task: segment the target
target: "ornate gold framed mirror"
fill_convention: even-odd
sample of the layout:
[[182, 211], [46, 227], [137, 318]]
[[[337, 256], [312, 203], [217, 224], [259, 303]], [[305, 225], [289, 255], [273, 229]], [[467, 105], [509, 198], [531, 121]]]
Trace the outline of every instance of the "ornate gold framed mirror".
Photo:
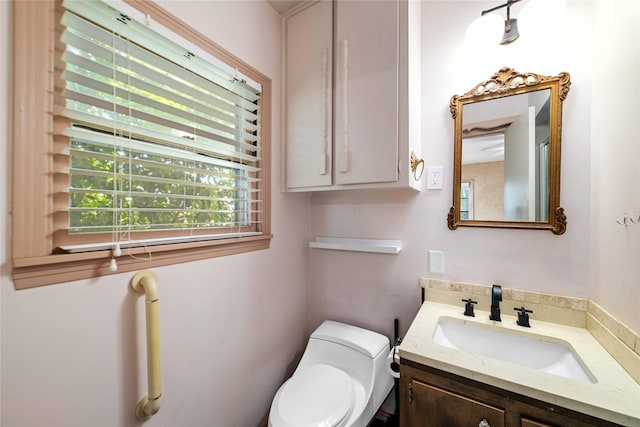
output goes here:
[[453, 204], [448, 215], [448, 226], [452, 231], [461, 226], [542, 229], [562, 235], [566, 229], [566, 217], [560, 203], [560, 186], [562, 107], [570, 88], [570, 75], [564, 71], [556, 76], [545, 76], [532, 73], [520, 73], [506, 66], [462, 96], [455, 95], [451, 98], [450, 109], [454, 122], [454, 173]]

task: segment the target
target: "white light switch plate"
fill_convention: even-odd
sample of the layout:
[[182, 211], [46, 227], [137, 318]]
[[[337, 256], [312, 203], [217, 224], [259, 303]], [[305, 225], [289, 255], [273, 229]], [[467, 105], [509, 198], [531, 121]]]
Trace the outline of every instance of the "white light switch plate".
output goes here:
[[427, 186], [428, 189], [443, 189], [443, 166], [432, 166], [428, 167]]
[[429, 273], [444, 274], [444, 254], [442, 251], [428, 250], [429, 258]]

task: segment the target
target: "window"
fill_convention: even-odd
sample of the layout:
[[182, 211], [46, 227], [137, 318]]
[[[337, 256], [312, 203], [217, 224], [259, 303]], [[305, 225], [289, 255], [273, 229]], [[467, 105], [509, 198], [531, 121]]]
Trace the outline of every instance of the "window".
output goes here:
[[14, 2], [15, 36], [15, 102], [19, 112], [14, 121], [13, 274], [17, 289], [106, 274], [116, 246], [122, 248], [118, 272], [268, 248], [270, 239], [269, 186], [270, 80], [150, 2], [130, 2], [117, 10], [103, 2], [48, 2]]

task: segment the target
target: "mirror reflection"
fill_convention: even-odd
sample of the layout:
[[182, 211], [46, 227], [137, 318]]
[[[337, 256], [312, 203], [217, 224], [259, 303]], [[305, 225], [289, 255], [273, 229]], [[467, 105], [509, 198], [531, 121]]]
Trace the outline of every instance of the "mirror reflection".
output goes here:
[[550, 109], [550, 88], [538, 91], [468, 104], [463, 107], [462, 156], [460, 204], [460, 218], [465, 220], [548, 221]]
[[570, 75], [564, 72], [556, 76], [545, 76], [533, 73], [520, 73], [506, 66], [462, 96], [454, 95], [451, 99], [450, 108], [454, 123], [454, 176], [453, 205], [447, 218], [448, 227], [453, 230], [461, 226], [545, 229], [561, 235], [566, 229], [566, 217], [560, 203], [560, 162], [562, 119], [562, 105], [570, 88]]

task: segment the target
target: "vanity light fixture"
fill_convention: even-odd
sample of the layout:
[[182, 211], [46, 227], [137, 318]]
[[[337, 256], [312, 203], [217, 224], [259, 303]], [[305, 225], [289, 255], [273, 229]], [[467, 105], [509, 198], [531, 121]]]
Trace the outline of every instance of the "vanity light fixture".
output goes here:
[[[481, 43], [492, 43], [496, 41], [503, 45], [509, 44], [518, 39], [519, 35], [516, 18], [511, 18], [511, 14], [510, 9], [513, 4], [522, 0], [508, 0], [507, 2], [492, 8], [482, 11], [481, 16], [475, 19], [469, 26], [466, 33], [466, 40], [474, 44]], [[506, 21], [498, 14], [492, 12], [506, 7]]]
[[[552, 28], [558, 25], [566, 7], [566, 0], [529, 0], [522, 8], [519, 14], [520, 21], [511, 17], [511, 6], [523, 0], [508, 0], [504, 3], [481, 12], [481, 16], [477, 18], [468, 26], [465, 39], [468, 46], [483, 48], [496, 44], [507, 45], [518, 39], [520, 35], [519, 28], [525, 33], [535, 33], [537, 28], [544, 27], [545, 29]], [[501, 15], [493, 12], [506, 7], [506, 20]]]

